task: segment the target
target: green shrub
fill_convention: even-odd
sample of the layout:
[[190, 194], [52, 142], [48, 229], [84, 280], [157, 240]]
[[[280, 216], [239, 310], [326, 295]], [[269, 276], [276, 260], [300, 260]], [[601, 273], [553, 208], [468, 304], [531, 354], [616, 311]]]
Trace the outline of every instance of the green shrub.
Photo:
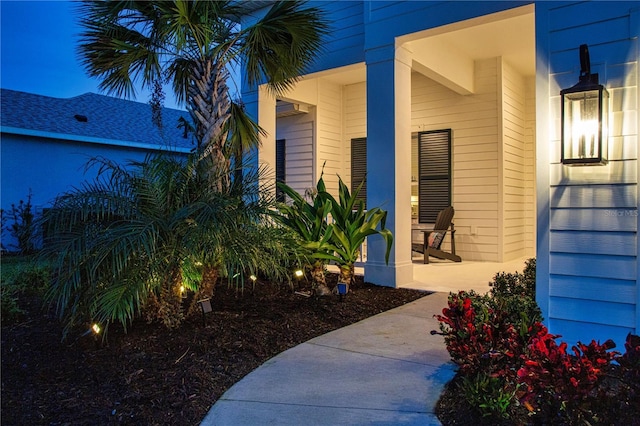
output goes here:
[[38, 263], [25, 257], [6, 257], [2, 259], [0, 294], [3, 321], [12, 321], [20, 319], [24, 316], [25, 312], [24, 307], [24, 299], [33, 297], [42, 298], [49, 284], [50, 276], [50, 270], [46, 264]]
[[18, 305], [18, 298], [16, 295], [16, 290], [2, 283], [0, 286], [0, 308], [1, 318], [2, 322], [19, 320], [23, 316], [24, 312]]
[[495, 313], [499, 320], [514, 325], [525, 344], [530, 334], [529, 331], [534, 324], [543, 320], [541, 311], [535, 299], [535, 270], [536, 266], [535, 257], [526, 261], [523, 273], [512, 273], [500, 272], [495, 275], [493, 280], [490, 284], [490, 296], [487, 300], [489, 306]]
[[504, 381], [497, 377], [493, 377], [485, 373], [479, 373], [475, 375], [463, 377], [459, 387], [465, 399], [472, 407], [476, 408], [483, 417], [490, 417], [498, 419], [507, 419], [510, 417], [509, 410], [510, 406], [518, 404], [516, 396], [517, 386], [509, 388], [504, 385]]
[[28, 264], [21, 272], [14, 277], [13, 284], [20, 292], [30, 296], [43, 296], [49, 284], [50, 276], [50, 269], [46, 266], [34, 262]]

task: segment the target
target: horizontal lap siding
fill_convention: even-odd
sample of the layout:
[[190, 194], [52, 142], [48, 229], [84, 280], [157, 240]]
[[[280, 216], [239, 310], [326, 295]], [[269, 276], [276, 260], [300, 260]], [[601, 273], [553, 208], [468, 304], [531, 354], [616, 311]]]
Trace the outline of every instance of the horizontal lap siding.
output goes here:
[[524, 256], [526, 251], [525, 198], [525, 125], [526, 108], [525, 79], [514, 70], [508, 63], [501, 61], [502, 74], [502, 129], [503, 135], [502, 152], [503, 234], [502, 261], [507, 261]]
[[317, 66], [312, 67], [311, 71], [327, 69], [364, 62], [364, 44], [365, 40], [364, 19], [364, 13], [365, 3], [353, 1], [334, 1], [328, 2], [322, 1], [317, 4], [323, 11], [330, 27], [324, 42], [322, 51], [315, 62]]
[[[454, 218], [456, 230], [456, 250], [464, 260], [491, 261], [498, 261], [498, 193], [499, 189], [498, 166], [498, 119], [497, 102], [498, 74], [497, 63], [494, 58], [476, 63], [476, 93], [468, 96], [461, 96], [439, 84], [417, 73], [412, 74], [412, 132], [446, 129], [452, 128], [452, 202], [456, 211]], [[477, 230], [477, 235], [471, 235], [472, 227]]]
[[473, 18], [480, 17], [522, 6], [524, 2], [518, 1], [467, 1], [458, 5], [454, 2], [448, 1], [366, 1], [365, 6], [365, 15], [368, 26], [365, 42], [365, 47], [374, 47], [388, 41], [388, 32], [392, 31], [394, 36], [398, 36], [415, 33], [453, 23], [457, 23]]
[[[610, 3], [588, 2], [549, 7], [550, 79], [549, 207], [549, 270], [548, 321], [552, 332], [567, 335], [569, 341], [612, 338], [620, 345], [628, 332], [638, 333], [638, 209], [638, 41], [629, 31], [634, 21], [629, 15], [632, 3]], [[577, 47], [583, 43], [589, 43], [592, 72], [600, 73], [600, 81], [610, 93], [610, 163], [606, 166], [582, 167], [567, 167], [560, 164], [560, 89], [572, 86], [578, 81], [579, 65]]]
[[318, 86], [317, 131], [318, 136], [316, 166], [318, 171], [318, 178], [324, 164], [324, 180], [328, 191], [336, 196], [338, 193], [338, 175], [342, 176], [346, 169], [345, 155], [346, 155], [343, 145], [342, 108], [343, 104], [342, 93], [342, 86], [321, 79]]
[[343, 142], [345, 151], [344, 159], [345, 163], [343, 179], [348, 186], [351, 187], [351, 139], [366, 137], [367, 116], [366, 111], [366, 82], [344, 86], [343, 91], [345, 123], [345, 129]]
[[536, 251], [536, 234], [537, 230], [536, 223], [536, 179], [535, 170], [536, 166], [535, 153], [536, 148], [535, 145], [536, 138], [535, 131], [536, 122], [535, 111], [536, 106], [535, 101], [535, 77], [530, 77], [526, 79], [525, 90], [525, 187], [525, 254], [534, 256]]
[[314, 186], [313, 177], [313, 136], [314, 132], [313, 113], [285, 117], [278, 119], [277, 139], [285, 139], [285, 183], [303, 195], [306, 189]]

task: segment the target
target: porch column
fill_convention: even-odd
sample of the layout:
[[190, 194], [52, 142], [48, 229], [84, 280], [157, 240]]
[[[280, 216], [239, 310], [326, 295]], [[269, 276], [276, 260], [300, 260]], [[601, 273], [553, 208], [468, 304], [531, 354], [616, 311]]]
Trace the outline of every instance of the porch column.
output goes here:
[[267, 89], [265, 85], [260, 85], [258, 93], [258, 101], [259, 105], [258, 114], [258, 123], [266, 132], [266, 136], [261, 137], [260, 158], [260, 164], [267, 164], [271, 170], [275, 171], [276, 165], [275, 143], [276, 137], [276, 99]]
[[367, 75], [367, 203], [368, 207], [380, 207], [388, 211], [387, 226], [393, 233], [394, 241], [388, 264], [385, 264], [385, 241], [379, 236], [368, 237], [367, 262], [365, 268], [365, 280], [380, 285], [395, 287], [413, 282], [413, 266], [411, 260], [411, 100], [411, 53], [401, 47], [397, 48], [393, 45], [389, 45], [366, 51]]

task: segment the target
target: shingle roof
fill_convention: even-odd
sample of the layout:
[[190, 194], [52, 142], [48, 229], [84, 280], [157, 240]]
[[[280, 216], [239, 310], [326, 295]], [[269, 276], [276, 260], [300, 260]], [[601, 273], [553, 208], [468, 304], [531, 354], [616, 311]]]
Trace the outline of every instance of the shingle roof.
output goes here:
[[0, 89], [0, 120], [3, 132], [11, 132], [10, 128], [31, 131], [51, 137], [62, 139], [70, 137], [74, 139], [89, 138], [93, 141], [103, 141], [104, 143], [130, 145], [130, 144], [190, 149], [194, 147], [191, 137], [184, 138], [182, 129], [177, 128], [178, 120], [181, 116], [188, 120], [190, 115], [185, 111], [163, 108], [163, 130], [161, 131], [152, 123], [151, 105], [92, 93], [88, 93], [70, 98], [56, 98], [5, 89]]

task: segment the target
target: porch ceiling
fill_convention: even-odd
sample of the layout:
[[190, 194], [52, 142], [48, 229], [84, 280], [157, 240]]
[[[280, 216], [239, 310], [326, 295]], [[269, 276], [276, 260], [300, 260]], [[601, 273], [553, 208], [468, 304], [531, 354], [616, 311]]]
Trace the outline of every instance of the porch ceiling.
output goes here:
[[[397, 40], [400, 44], [405, 43], [414, 54], [414, 69], [438, 81], [450, 79], [449, 84], [444, 83], [458, 92], [468, 94], [473, 90], [464, 89], [465, 84], [458, 81], [473, 80], [463, 75], [457, 82], [455, 75], [473, 73], [473, 61], [497, 57], [501, 57], [524, 76], [535, 76], [535, 27], [533, 6], [525, 6], [501, 13], [457, 23], [405, 36]], [[330, 70], [307, 76], [306, 78], [323, 78], [341, 85], [355, 84], [366, 80], [366, 68], [364, 64], [356, 64], [335, 70]]]
[[535, 25], [533, 12], [481, 23], [470, 22], [465, 26], [460, 23], [446, 27], [452, 27], [449, 32], [443, 27], [437, 34], [412, 40], [411, 45], [414, 51], [424, 50], [429, 51], [431, 46], [438, 45], [449, 48], [473, 61], [501, 56], [512, 66], [523, 75], [530, 76], [535, 74]]

